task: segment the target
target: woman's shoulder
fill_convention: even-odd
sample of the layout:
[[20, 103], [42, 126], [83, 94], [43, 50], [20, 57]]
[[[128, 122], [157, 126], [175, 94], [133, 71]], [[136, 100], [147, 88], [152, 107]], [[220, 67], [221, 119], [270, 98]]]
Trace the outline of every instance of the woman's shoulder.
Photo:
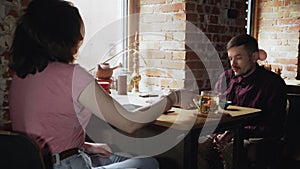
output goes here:
[[74, 70], [88, 73], [83, 67], [78, 64], [69, 64], [58, 62], [50, 62], [47, 67], [48, 71], [53, 71], [66, 72], [73, 73]]
[[51, 75], [55, 76], [60, 75], [60, 77], [62, 77], [67, 76], [71, 78], [78, 77], [86, 79], [92, 79], [93, 77], [88, 71], [78, 64], [69, 64], [58, 62], [50, 62], [46, 68], [44, 74]]

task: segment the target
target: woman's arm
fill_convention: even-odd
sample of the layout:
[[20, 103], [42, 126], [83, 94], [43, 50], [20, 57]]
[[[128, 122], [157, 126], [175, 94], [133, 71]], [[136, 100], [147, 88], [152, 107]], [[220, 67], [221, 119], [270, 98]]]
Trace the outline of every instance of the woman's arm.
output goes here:
[[178, 98], [176, 92], [172, 92], [168, 95], [159, 99], [158, 101], [149, 106], [142, 107], [132, 112], [128, 111], [101, 88], [96, 82], [97, 81], [92, 81], [82, 92], [79, 97], [79, 102], [91, 111], [97, 116], [103, 120], [120, 129], [126, 132], [131, 133], [145, 125], [153, 121], [159, 117], [162, 113], [168, 110], [175, 104], [179, 101], [175, 99]]
[[83, 147], [85, 152], [89, 153], [96, 154], [104, 158], [107, 157], [109, 157], [112, 153], [112, 151], [110, 147], [105, 143], [96, 143], [84, 142], [84, 143]]

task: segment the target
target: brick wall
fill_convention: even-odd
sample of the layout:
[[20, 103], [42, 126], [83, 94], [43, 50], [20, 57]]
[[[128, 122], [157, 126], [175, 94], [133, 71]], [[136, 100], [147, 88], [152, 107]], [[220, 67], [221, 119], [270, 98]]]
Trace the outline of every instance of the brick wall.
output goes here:
[[[141, 55], [145, 58], [147, 65], [150, 69], [146, 70], [142, 79], [143, 85], [156, 86], [160, 88], [191, 88], [195, 89], [195, 85], [200, 89], [207, 89], [211, 88], [211, 80], [215, 80], [223, 69], [229, 68], [226, 51], [224, 50], [227, 43], [231, 37], [237, 34], [246, 32], [245, 25], [246, 12], [247, 6], [244, 1], [233, 1], [229, 5], [228, 1], [216, 0], [149, 0], [141, 1], [140, 8], [141, 17], [140, 18], [140, 47]], [[221, 68], [215, 64], [210, 57], [202, 57], [211, 61], [203, 65], [203, 60], [200, 59], [198, 54], [187, 45], [192, 42], [192, 45], [200, 45], [204, 39], [195, 39], [189, 29], [191, 24], [204, 33], [207, 37], [209, 42], [217, 52], [217, 59], [221, 58], [222, 63]], [[238, 16], [233, 19], [227, 17], [227, 10], [230, 5], [231, 9], [237, 10]], [[152, 35], [147, 35], [147, 33], [152, 33]], [[208, 45], [206, 41], [204, 45]], [[193, 81], [197, 82], [194, 84]]]
[[300, 80], [300, 75], [299, 60], [300, 54], [299, 48], [300, 40], [300, 1], [285, 0], [281, 1], [275, 0], [269, 1], [263, 0], [259, 0], [258, 13], [258, 41], [261, 48], [265, 49], [268, 54], [267, 62], [271, 65], [273, 70], [278, 68], [282, 69], [281, 77], [288, 77], [293, 78], [297, 76]]

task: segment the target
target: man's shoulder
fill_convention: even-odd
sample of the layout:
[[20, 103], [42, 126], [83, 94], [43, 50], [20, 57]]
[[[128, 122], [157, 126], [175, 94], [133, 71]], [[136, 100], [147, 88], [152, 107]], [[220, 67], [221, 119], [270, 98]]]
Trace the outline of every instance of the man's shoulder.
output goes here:
[[269, 81], [271, 83], [279, 84], [280, 86], [280, 84], [285, 85], [285, 83], [283, 79], [279, 75], [272, 71], [266, 70], [266, 69], [262, 67], [258, 67], [258, 69], [260, 73], [259, 73], [264, 80], [265, 81]]

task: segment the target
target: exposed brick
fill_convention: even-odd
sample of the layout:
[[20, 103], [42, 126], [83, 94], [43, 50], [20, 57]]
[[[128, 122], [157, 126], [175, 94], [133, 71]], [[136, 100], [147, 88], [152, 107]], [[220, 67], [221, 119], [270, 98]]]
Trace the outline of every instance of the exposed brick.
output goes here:
[[186, 17], [187, 20], [191, 22], [194, 22], [198, 20], [198, 15], [196, 14], [187, 14]]
[[186, 20], [187, 17], [185, 13], [175, 13], [174, 16], [174, 18], [182, 20]]
[[[209, 78], [207, 73], [206, 69], [202, 68], [203, 69], [192, 70], [192, 72], [193, 78], [198, 79], [203, 79], [201, 80], [205, 79], [208, 79]], [[191, 79], [191, 78], [192, 77], [188, 78]]]
[[177, 41], [182, 41], [186, 40], [186, 36], [185, 32], [174, 32], [173, 35], [173, 39]]
[[259, 13], [272, 12], [273, 12], [273, 7], [260, 7], [259, 9]]
[[183, 50], [185, 49], [185, 45], [184, 42], [170, 41], [161, 41], [159, 45], [160, 49], [163, 50]]
[[296, 72], [297, 70], [297, 66], [295, 65], [289, 65], [285, 67], [287, 71]]
[[167, 12], [174, 12], [185, 11], [185, 3], [179, 3], [175, 4], [172, 4], [164, 5], [161, 7], [161, 11], [166, 13]]
[[193, 3], [187, 3], [186, 6], [186, 11], [189, 12], [194, 12], [196, 9], [196, 5]]
[[298, 63], [298, 58], [276, 58], [275, 57], [274, 62], [277, 63], [288, 65], [297, 65]]
[[144, 15], [141, 15], [141, 18], [142, 22], [147, 23], [153, 23], [166, 22], [167, 20], [167, 15], [165, 14], [148, 14]]
[[204, 63], [203, 65], [203, 61], [202, 63], [199, 59], [199, 61], [186, 62], [186, 64], [189, 68], [190, 69], [194, 70], [197, 69], [201, 69], [205, 68]]
[[290, 31], [299, 31], [300, 29], [300, 24], [298, 25], [285, 27], [288, 28], [285, 30]]
[[140, 13], [146, 14], [147, 13], [154, 13], [155, 12], [157, 7], [153, 6], [141, 6], [140, 9]]
[[225, 27], [224, 26], [210, 25], [209, 24], [207, 31], [208, 31], [212, 33], [221, 33], [225, 31]]
[[162, 28], [163, 24], [161, 23], [150, 23], [152, 24], [148, 23], [147, 24], [143, 23], [140, 23], [140, 32], [161, 32], [162, 30]]
[[277, 19], [278, 26], [279, 25], [299, 25], [300, 23], [300, 19], [294, 18], [284, 18], [280, 19]]
[[260, 4], [261, 6], [270, 7], [283, 6], [284, 4], [284, 2], [282, 1], [264, 1], [266, 2], [261, 2]]
[[165, 32], [172, 31], [185, 31], [186, 25], [186, 23], [184, 22], [173, 22], [171, 23], [164, 23], [162, 26], [162, 31], [167, 31]]
[[144, 71], [145, 75], [149, 77], [163, 77], [165, 73], [158, 69], [148, 69]]
[[186, 52], [184, 51], [174, 51], [172, 52], [173, 56], [172, 58], [176, 60], [185, 60], [186, 58]]
[[184, 86], [185, 80], [169, 79], [162, 79], [161, 84], [162, 86], [170, 88], [184, 88]]
[[148, 59], [162, 59], [166, 58], [167, 52], [159, 50], [150, 50], [146, 49], [148, 50], [140, 50], [140, 53], [139, 53], [143, 58]]
[[285, 13], [279, 12], [277, 13], [261, 13], [261, 15], [259, 15], [259, 19], [272, 19], [283, 18], [285, 15]]
[[141, 5], [146, 4], [165, 4], [166, 2], [166, 0], [140, 0], [140, 3]]
[[273, 19], [261, 19], [263, 20], [259, 20], [258, 23], [260, 26], [268, 25], [272, 25], [272, 26], [277, 24], [277, 20]]
[[184, 70], [185, 68], [185, 63], [184, 61], [166, 60], [162, 60], [161, 62], [161, 66], [164, 68], [177, 69]]
[[158, 50], [160, 47], [160, 46], [159, 42], [151, 41], [142, 41], [141, 43], [140, 41], [139, 48], [142, 49], [148, 49], [149, 50], [154, 49]]
[[219, 17], [215, 15], [213, 15], [209, 17], [209, 22], [213, 24], [217, 24], [219, 21]]

